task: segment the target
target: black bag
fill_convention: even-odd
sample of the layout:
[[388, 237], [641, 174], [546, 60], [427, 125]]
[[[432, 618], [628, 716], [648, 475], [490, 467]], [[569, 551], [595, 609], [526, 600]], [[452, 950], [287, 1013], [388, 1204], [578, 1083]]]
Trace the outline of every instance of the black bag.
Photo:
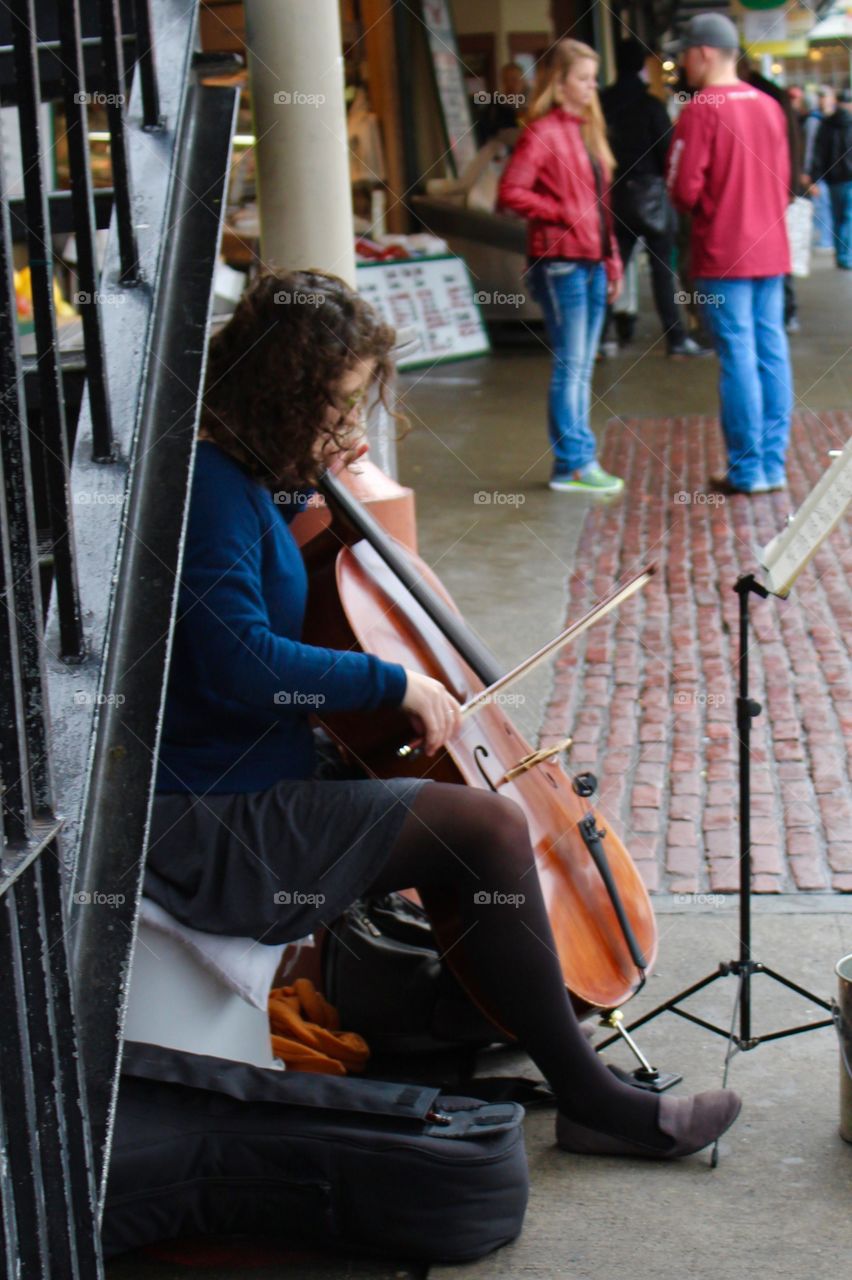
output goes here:
[[397, 892], [385, 896], [358, 900], [341, 915], [325, 936], [323, 955], [323, 991], [340, 1013], [340, 1026], [363, 1035], [373, 1053], [420, 1053], [463, 1045], [473, 1049], [508, 1040], [474, 1005], [448, 968], [441, 962], [426, 911]]
[[668, 195], [664, 177], [654, 174], [639, 174], [619, 181], [616, 187], [618, 215], [627, 227], [637, 235], [661, 234], [673, 230], [673, 211]]
[[476, 1259], [517, 1237], [521, 1229], [528, 1196], [528, 1176], [522, 1129], [523, 1108], [514, 1103], [487, 1104], [471, 1098], [442, 1097], [436, 1088], [285, 1071], [280, 1072], [154, 1046], [125, 1043], [102, 1230], [106, 1258], [158, 1241], [195, 1235], [280, 1236], [291, 1242], [406, 1259], [455, 1263]]

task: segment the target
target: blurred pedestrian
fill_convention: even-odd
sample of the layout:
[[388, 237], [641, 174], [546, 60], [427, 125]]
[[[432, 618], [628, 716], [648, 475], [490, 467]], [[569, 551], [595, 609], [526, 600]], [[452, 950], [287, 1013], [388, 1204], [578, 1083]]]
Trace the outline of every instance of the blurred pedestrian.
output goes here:
[[608, 299], [613, 302], [619, 291], [623, 272], [609, 204], [609, 190], [615, 164], [597, 94], [598, 55], [589, 45], [565, 38], [556, 44], [529, 111], [529, 120], [506, 167], [499, 187], [497, 205], [527, 218], [528, 280], [532, 294], [541, 307], [554, 360], [548, 399], [548, 424], [554, 464], [549, 486], [553, 491], [613, 494], [623, 489], [623, 479], [608, 474], [598, 462], [596, 440], [590, 426], [592, 372]]
[[802, 178], [803, 189], [810, 194], [813, 203], [814, 243], [817, 248], [833, 248], [833, 223], [828, 189], [824, 181], [814, 182], [812, 174], [814, 150], [820, 123], [836, 110], [836, 99], [834, 91], [830, 86], [821, 86], [815, 96], [811, 93], [805, 95], [806, 112], [803, 117], [802, 130], [803, 139]]
[[[626, 268], [641, 236], [647, 249], [655, 305], [662, 327], [668, 355], [675, 357], [690, 357], [711, 354], [687, 335], [677, 304], [679, 286], [672, 266], [677, 220], [666, 191], [665, 163], [672, 127], [665, 105], [650, 92], [642, 77], [649, 51], [638, 39], [630, 38], [616, 44], [617, 80], [602, 92], [601, 102], [617, 167], [612, 190], [612, 206], [620, 255]], [[612, 320], [609, 310], [601, 345], [607, 342]]]
[[792, 405], [792, 383], [788, 343], [784, 328], [784, 278], [791, 266], [785, 214], [790, 195], [790, 160], [784, 111], [770, 96], [736, 78], [738, 32], [731, 20], [717, 13], [695, 15], [687, 25], [681, 45], [684, 69], [695, 94], [679, 115], [668, 162], [668, 189], [675, 206], [692, 213], [692, 268], [720, 362], [720, 418], [728, 454], [726, 475], [712, 478], [713, 485], [729, 493], [759, 493], [786, 487], [785, 463]]
[[814, 183], [823, 180], [828, 188], [832, 212], [834, 249], [837, 268], [852, 270], [852, 93], [848, 89], [841, 92], [838, 98], [837, 109], [820, 124], [816, 139], [812, 164]]

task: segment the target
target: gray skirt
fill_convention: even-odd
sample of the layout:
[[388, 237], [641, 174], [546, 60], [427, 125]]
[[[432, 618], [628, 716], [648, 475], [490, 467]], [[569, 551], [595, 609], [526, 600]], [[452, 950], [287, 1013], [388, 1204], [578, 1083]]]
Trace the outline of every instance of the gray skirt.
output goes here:
[[155, 794], [143, 892], [187, 926], [216, 934], [249, 937], [268, 944], [292, 942], [333, 921], [344, 909], [367, 890], [385, 864], [411, 804], [427, 778], [321, 780], [315, 779], [283, 780], [260, 792], [221, 795]]

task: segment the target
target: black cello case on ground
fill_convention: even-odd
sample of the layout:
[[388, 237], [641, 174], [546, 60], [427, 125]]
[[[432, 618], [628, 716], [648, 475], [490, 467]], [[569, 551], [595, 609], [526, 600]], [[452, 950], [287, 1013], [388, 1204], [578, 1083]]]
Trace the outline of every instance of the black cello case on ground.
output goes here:
[[444, 1096], [432, 1087], [268, 1069], [129, 1041], [125, 1044], [101, 1237], [106, 1258], [156, 1242], [199, 1235], [268, 1237], [414, 1261], [457, 1263], [475, 1259], [514, 1239], [521, 1230], [529, 1192], [520, 1105]]

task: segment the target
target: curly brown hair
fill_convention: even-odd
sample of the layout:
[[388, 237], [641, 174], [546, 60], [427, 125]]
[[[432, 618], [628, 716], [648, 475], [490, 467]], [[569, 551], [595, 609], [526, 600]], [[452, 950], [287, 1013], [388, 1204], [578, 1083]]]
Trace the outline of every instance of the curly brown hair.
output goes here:
[[206, 433], [269, 489], [315, 484], [323, 467], [313, 457], [314, 442], [323, 435], [341, 449], [351, 442], [351, 428], [341, 421], [333, 428], [324, 422], [335, 385], [358, 360], [376, 360], [374, 380], [382, 403], [396, 421], [405, 421], [388, 403], [395, 330], [339, 276], [313, 270], [264, 272], [244, 291], [230, 320], [210, 341], [200, 425]]

